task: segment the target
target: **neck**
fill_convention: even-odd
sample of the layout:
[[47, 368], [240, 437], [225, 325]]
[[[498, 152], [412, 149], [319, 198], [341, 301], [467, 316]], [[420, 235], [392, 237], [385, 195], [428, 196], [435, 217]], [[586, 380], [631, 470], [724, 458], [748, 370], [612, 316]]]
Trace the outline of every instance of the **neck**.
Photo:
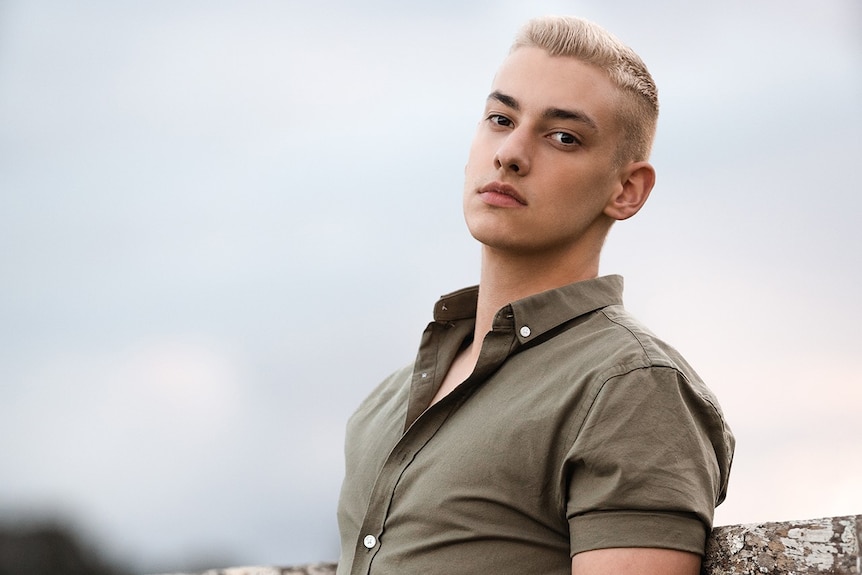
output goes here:
[[572, 283], [597, 277], [599, 265], [599, 249], [593, 250], [588, 254], [566, 254], [566, 258], [555, 254], [513, 254], [509, 252], [502, 252], [485, 245], [482, 252], [482, 260], [474, 342], [481, 342], [487, 332], [491, 330], [494, 316], [500, 308], [512, 302], [525, 297]]

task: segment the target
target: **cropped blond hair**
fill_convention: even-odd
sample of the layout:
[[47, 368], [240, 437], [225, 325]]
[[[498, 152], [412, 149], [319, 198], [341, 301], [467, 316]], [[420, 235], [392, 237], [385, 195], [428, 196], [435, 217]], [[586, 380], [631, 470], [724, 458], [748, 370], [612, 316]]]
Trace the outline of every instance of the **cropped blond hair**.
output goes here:
[[521, 29], [512, 44], [511, 52], [523, 47], [539, 47], [550, 55], [571, 57], [604, 70], [624, 96], [618, 115], [623, 132], [623, 140], [618, 151], [618, 158], [621, 162], [648, 160], [655, 134], [659, 110], [657, 87], [645, 64], [635, 52], [601, 26], [580, 18], [564, 16], [547, 16], [529, 20]]

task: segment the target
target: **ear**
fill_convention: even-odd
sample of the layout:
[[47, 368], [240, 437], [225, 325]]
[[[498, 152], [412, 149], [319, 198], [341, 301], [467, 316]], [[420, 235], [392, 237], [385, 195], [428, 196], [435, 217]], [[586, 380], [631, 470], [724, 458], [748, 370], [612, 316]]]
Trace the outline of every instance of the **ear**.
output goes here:
[[636, 214], [645, 203], [655, 183], [655, 171], [652, 165], [644, 161], [630, 163], [620, 171], [620, 186], [611, 197], [605, 207], [604, 213], [615, 220], [625, 220]]

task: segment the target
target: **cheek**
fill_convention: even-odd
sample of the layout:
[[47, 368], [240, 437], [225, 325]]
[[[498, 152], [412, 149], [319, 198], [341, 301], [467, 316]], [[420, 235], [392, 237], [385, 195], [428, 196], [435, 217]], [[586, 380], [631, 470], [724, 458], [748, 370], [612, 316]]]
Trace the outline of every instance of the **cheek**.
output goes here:
[[467, 159], [465, 166], [465, 174], [469, 173], [472, 168], [476, 165], [476, 160], [477, 150], [476, 152], [477, 145], [474, 141], [471, 145], [468, 152]]
[[467, 161], [464, 168], [465, 193], [468, 189], [476, 187], [476, 183], [480, 181], [483, 172], [482, 167], [482, 163], [478, 156], [475, 144], [470, 150]]
[[493, 161], [496, 151], [496, 146], [494, 141], [485, 134], [477, 132], [471, 144], [465, 169], [465, 173], [475, 173], [488, 169], [488, 167], [493, 165]]

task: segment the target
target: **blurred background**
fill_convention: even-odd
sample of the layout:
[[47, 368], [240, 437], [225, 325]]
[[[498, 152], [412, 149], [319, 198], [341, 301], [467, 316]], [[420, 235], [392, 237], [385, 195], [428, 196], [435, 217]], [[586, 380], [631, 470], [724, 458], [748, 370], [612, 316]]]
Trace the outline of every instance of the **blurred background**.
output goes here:
[[0, 533], [17, 540], [55, 527], [118, 569], [139, 573], [246, 564], [294, 564], [338, 558], [335, 510], [341, 477], [344, 423], [356, 405], [384, 376], [412, 359], [436, 297], [477, 281], [478, 247], [465, 231], [460, 212], [463, 164], [492, 76], [518, 26], [528, 17], [549, 13], [581, 15], [605, 25], [642, 55], [658, 82], [663, 111], [654, 156], [659, 182], [643, 212], [612, 230], [601, 271], [625, 275], [627, 308], [684, 353], [718, 395], [739, 442], [729, 496], [717, 513], [717, 525], [862, 513], [860, 322], [862, 115], [862, 5], [857, 0], [659, 1], [492, 1], [415, 3], [389, 1], [193, 0], [116, 1], [0, 0]]

